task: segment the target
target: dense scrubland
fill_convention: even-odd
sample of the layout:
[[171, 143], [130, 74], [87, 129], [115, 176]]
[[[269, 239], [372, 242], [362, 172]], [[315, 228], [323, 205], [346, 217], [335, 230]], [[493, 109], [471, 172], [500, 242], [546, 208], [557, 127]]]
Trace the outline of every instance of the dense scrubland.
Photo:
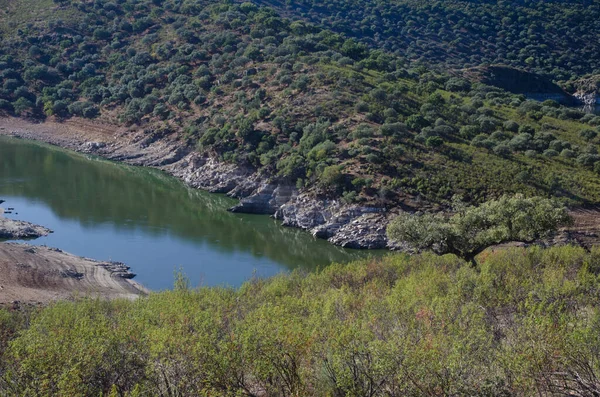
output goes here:
[[[153, 141], [175, 130], [184, 142], [221, 159], [254, 167], [270, 177], [285, 181], [318, 195], [342, 197], [345, 202], [398, 206], [420, 197], [421, 203], [444, 204], [455, 194], [477, 203], [507, 193], [561, 197], [573, 204], [596, 203], [600, 198], [598, 140], [600, 117], [548, 101], [542, 103], [448, 74], [442, 66], [427, 68], [402, 52], [370, 47], [341, 33], [335, 24], [286, 19], [275, 10], [248, 3], [170, 0], [162, 2], [142, 0], [112, 1], [5, 1], [0, 20], [0, 107], [6, 113], [35, 118], [88, 117], [144, 129]], [[491, 26], [493, 19], [477, 15], [494, 9], [497, 15], [511, 4], [469, 6], [464, 1], [419, 7], [407, 1], [420, 13], [442, 23], [435, 13], [454, 7], [464, 7], [462, 19], [485, 20]], [[584, 68], [577, 76], [597, 68], [594, 55], [586, 53], [594, 41], [562, 34], [542, 35], [549, 40], [569, 40], [572, 51], [563, 51], [564, 43], [548, 47], [566, 56], [583, 57], [587, 62], [571, 62]], [[531, 41], [541, 33], [535, 32], [533, 18], [550, 18], [546, 8], [559, 7], [558, 3], [527, 2], [525, 19], [508, 17], [502, 25], [511, 31], [531, 24], [533, 31], [523, 38]], [[560, 6], [581, 17], [580, 29], [588, 33], [597, 23], [595, 2], [584, 6], [562, 1]], [[558, 25], [570, 29], [576, 22], [565, 14], [557, 14]], [[351, 21], [355, 13], [341, 10], [338, 14]], [[518, 39], [514, 45], [530, 48]], [[366, 6], [363, 12], [378, 12]], [[545, 55], [534, 59], [555, 59]], [[425, 24], [410, 23], [425, 28]]]
[[512, 396], [552, 395], [593, 396], [600, 390], [599, 333], [600, 318], [599, 291], [600, 251], [568, 246], [553, 248], [513, 248], [483, 252], [477, 268], [451, 255], [396, 255], [344, 265], [333, 265], [313, 274], [298, 272], [265, 280], [251, 279], [238, 290], [223, 288], [190, 288], [184, 277], [178, 279], [175, 290], [156, 293], [136, 301], [111, 301], [87, 300], [57, 303], [44, 308], [21, 311], [0, 310], [0, 387], [4, 394], [24, 396], [130, 395], [197, 396], [293, 396]]

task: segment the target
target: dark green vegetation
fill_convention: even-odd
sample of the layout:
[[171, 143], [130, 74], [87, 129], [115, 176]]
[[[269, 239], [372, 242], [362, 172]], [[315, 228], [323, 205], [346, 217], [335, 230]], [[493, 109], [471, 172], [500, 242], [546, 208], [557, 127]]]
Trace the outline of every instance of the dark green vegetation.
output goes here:
[[461, 395], [476, 396], [593, 395], [600, 389], [599, 339], [600, 335], [600, 251], [568, 247], [547, 249], [517, 248], [481, 254], [478, 270], [453, 256], [391, 256], [381, 261], [365, 261], [346, 266], [334, 265], [319, 273], [283, 275], [269, 280], [250, 280], [238, 290], [215, 288], [187, 289], [185, 279], [179, 279], [176, 290], [154, 294], [136, 301], [95, 301], [63, 302], [24, 313], [0, 310], [0, 389], [7, 395], [34, 396], [123, 395], [204, 396], [440, 396]]
[[527, 69], [550, 76], [556, 80], [568, 80], [589, 73], [600, 73], [600, 44], [597, 39], [597, 33], [600, 29], [600, 5], [599, 1], [555, 0], [503, 0], [499, 1], [481, 0], [428, 1], [412, 0], [351, 0], [259, 0], [256, 2], [273, 6], [296, 18], [301, 18], [355, 38], [371, 46], [383, 49], [409, 59], [431, 65], [442, 65], [454, 69], [484, 64], [499, 63]]
[[[532, 102], [494, 88], [431, 71], [384, 50], [372, 50], [361, 43], [303, 22], [286, 20], [272, 10], [248, 3], [236, 4], [214, 1], [58, 1], [4, 0], [0, 20], [0, 108], [15, 115], [38, 117], [99, 117], [109, 121], [134, 125], [147, 130], [151, 142], [169, 131], [181, 131], [182, 139], [227, 161], [244, 163], [319, 194], [342, 196], [345, 201], [397, 205], [418, 196], [436, 204], [445, 203], [455, 194], [462, 194], [466, 201], [479, 202], [507, 193], [523, 192], [527, 195], [554, 195], [576, 204], [600, 201], [598, 138], [599, 117], [558, 106], [554, 101]], [[515, 27], [533, 23], [530, 19], [551, 17], [544, 7], [559, 7], [557, 3], [535, 2]], [[565, 56], [577, 56], [593, 63], [595, 57], [582, 51], [564, 51]], [[591, 4], [580, 15], [581, 19], [593, 18], [597, 5]], [[572, 14], [555, 13], [556, 18], [574, 20]], [[438, 3], [427, 12], [443, 12]], [[592, 51], [594, 42], [586, 39], [586, 49]], [[582, 34], [591, 30], [591, 25], [581, 25]], [[512, 26], [510, 14], [504, 26]], [[561, 31], [555, 37], [571, 37]], [[587, 72], [597, 66], [583, 66]], [[533, 26], [531, 35], [540, 36]]]
[[521, 195], [510, 197], [504, 196], [497, 200], [486, 202], [478, 207], [468, 206], [456, 199], [453, 204], [453, 215], [449, 217], [442, 214], [415, 214], [402, 213], [389, 224], [387, 232], [390, 239], [408, 243], [418, 250], [432, 250], [441, 254], [451, 253], [476, 265], [475, 257], [489, 247], [498, 244], [517, 241], [531, 243], [541, 238], [548, 237], [560, 227], [569, 225], [573, 222], [566, 209], [554, 200], [537, 197], [525, 198]]

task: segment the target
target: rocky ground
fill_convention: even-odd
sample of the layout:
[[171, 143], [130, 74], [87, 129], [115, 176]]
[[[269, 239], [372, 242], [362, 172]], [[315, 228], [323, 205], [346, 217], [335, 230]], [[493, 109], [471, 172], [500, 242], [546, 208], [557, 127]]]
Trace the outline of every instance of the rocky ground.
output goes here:
[[37, 123], [15, 118], [1, 118], [0, 123], [0, 134], [40, 141], [84, 153], [88, 153], [134, 165], [155, 167], [179, 178], [192, 187], [225, 194], [240, 199], [240, 203], [230, 210], [237, 212], [266, 214], [282, 220], [284, 225], [307, 230], [317, 237], [326, 239], [332, 243], [343, 247], [376, 249], [397, 247], [390, 244], [384, 231], [394, 214], [382, 208], [354, 205], [346, 205], [336, 200], [320, 200], [299, 192], [294, 186], [279, 183], [249, 168], [234, 164], [223, 163], [195, 152], [178, 139], [177, 134], [154, 131], [137, 131], [89, 120], [73, 119], [63, 122], [49, 121]]
[[0, 213], [0, 240], [30, 239], [45, 236], [52, 232], [51, 230], [44, 227], [23, 221], [10, 219], [2, 217]]
[[57, 300], [71, 299], [75, 297], [125, 298], [133, 299], [148, 292], [130, 279], [135, 275], [130, 272], [128, 267], [121, 263], [107, 262], [101, 262], [69, 254], [55, 248], [5, 242], [0, 244], [0, 306], [11, 306], [44, 304]]

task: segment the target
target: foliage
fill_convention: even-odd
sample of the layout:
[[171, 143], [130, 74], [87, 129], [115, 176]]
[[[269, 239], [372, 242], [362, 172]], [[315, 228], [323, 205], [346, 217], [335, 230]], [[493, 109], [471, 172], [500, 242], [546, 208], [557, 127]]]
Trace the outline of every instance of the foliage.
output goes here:
[[[367, 44], [425, 64], [454, 69], [493, 63], [525, 68], [552, 77], [556, 80], [565, 80], [600, 71], [599, 47], [593, 32], [600, 30], [600, 6], [597, 2], [563, 1], [521, 1], [513, 0], [497, 2], [459, 0], [426, 2], [411, 0], [398, 0], [383, 2], [372, 0], [359, 0], [351, 2], [339, 0], [292, 0], [285, 3], [273, 0], [261, 0], [258, 2], [291, 14], [296, 18], [305, 20], [355, 38]], [[468, 83], [452, 78], [445, 86], [450, 91], [468, 91]], [[363, 62], [368, 65], [372, 62], [372, 56]]]
[[520, 194], [512, 197], [504, 196], [499, 199], [486, 202], [477, 207], [467, 205], [458, 201], [454, 201], [454, 213], [450, 216], [439, 214], [426, 214], [418, 215], [403, 213], [394, 219], [387, 228], [390, 239], [411, 244], [418, 249], [432, 249], [439, 254], [452, 253], [474, 264], [475, 257], [489, 246], [512, 241], [532, 242], [537, 239], [547, 236], [561, 226], [569, 224], [571, 220], [566, 209], [554, 200], [537, 197], [525, 198]]
[[392, 255], [380, 260], [368, 260], [346, 265], [333, 265], [313, 274], [297, 273], [247, 281], [238, 291], [221, 287], [163, 291], [135, 301], [102, 301], [86, 299], [19, 311], [0, 310], [0, 389], [3, 395], [168, 395], [373, 396], [437, 396], [441, 395], [498, 396], [520, 396], [566, 394], [586, 395], [586, 390], [600, 386], [600, 364], [597, 359], [600, 333], [599, 251], [566, 246], [558, 248], [512, 248], [482, 253], [478, 270], [453, 256], [417, 255]]

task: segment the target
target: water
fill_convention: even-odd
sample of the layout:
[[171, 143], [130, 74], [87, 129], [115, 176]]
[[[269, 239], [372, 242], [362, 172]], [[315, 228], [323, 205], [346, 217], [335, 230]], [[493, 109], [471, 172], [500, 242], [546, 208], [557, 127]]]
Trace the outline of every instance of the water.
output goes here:
[[181, 268], [194, 285], [220, 285], [237, 286], [254, 275], [265, 277], [296, 268], [311, 270], [336, 262], [343, 263], [366, 256], [381, 253], [341, 249], [298, 229], [287, 228], [265, 215], [232, 214], [225, 210], [236, 203], [228, 197], [187, 188], [177, 180], [153, 169], [126, 166], [40, 144], [4, 137], [0, 137], [0, 198], [4, 199], [3, 208], [14, 207], [14, 212], [5, 216], [37, 223], [53, 230], [54, 234], [31, 241], [32, 244], [53, 246], [75, 254], [101, 260], [112, 260], [125, 262], [137, 276], [136, 280], [152, 290], [167, 289], [173, 287], [174, 271]]

